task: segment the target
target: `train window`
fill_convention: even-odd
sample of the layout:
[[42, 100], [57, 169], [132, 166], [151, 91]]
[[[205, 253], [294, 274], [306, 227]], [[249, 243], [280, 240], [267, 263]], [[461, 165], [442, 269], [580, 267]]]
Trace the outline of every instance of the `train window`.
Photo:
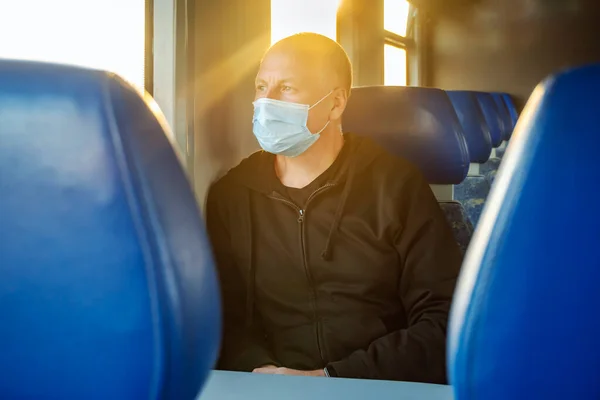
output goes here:
[[407, 32], [408, 19], [410, 7], [410, 4], [405, 0], [384, 0], [384, 29], [396, 35], [406, 36]]
[[341, 0], [271, 0], [271, 44], [283, 38], [299, 32], [312, 32], [324, 35], [336, 40], [337, 30], [337, 13]]
[[384, 84], [394, 86], [406, 86], [407, 82], [407, 55], [406, 50], [389, 44], [384, 44]]
[[14, 58], [68, 64], [111, 71], [120, 75], [140, 89], [144, 88], [145, 24], [146, 0], [54, 0], [50, 1], [20, 0], [0, 2], [0, 37], [9, 39], [0, 41], [0, 58]]
[[413, 43], [409, 29], [409, 18], [412, 8], [407, 0], [384, 0], [384, 30], [385, 34], [384, 55], [384, 85], [403, 86], [407, 85], [408, 80], [407, 61], [407, 49], [414, 48], [409, 45]]

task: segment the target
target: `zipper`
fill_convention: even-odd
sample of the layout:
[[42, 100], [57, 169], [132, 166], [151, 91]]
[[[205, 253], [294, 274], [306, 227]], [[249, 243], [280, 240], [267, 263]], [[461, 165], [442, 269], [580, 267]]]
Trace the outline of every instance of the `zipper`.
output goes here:
[[308, 206], [313, 199], [321, 193], [334, 186], [334, 183], [328, 183], [314, 191], [308, 198], [304, 209], [302, 209], [294, 203], [286, 199], [280, 195], [272, 195], [267, 197], [284, 203], [296, 210], [298, 213], [298, 217], [297, 221], [299, 225], [300, 233], [300, 242], [302, 257], [302, 261], [308, 282], [311, 289], [310, 296], [310, 303], [313, 310], [313, 318], [315, 318], [317, 346], [322, 363], [326, 363], [322, 347], [322, 339], [321, 341], [322, 331], [321, 324], [317, 306], [317, 292], [315, 283], [309, 268], [306, 247], [305, 219]]

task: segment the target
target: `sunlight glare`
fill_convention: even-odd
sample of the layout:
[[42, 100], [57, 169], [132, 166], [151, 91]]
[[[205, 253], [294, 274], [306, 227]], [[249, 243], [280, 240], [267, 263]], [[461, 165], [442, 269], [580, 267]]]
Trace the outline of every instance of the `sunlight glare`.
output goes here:
[[384, 0], [384, 29], [395, 34], [406, 37], [410, 5], [407, 0]]
[[111, 71], [118, 74], [141, 90], [144, 86], [145, 22], [145, 0], [20, 0], [16, 1], [0, 1], [0, 48], [0, 58], [23, 59], [68, 64]]
[[336, 41], [337, 29], [337, 13], [341, 0], [271, 0], [271, 43], [274, 43], [288, 36], [302, 32], [312, 32], [324, 35]]
[[389, 86], [406, 86], [407, 82], [407, 55], [405, 49], [400, 48], [386, 44], [384, 47], [384, 85]]

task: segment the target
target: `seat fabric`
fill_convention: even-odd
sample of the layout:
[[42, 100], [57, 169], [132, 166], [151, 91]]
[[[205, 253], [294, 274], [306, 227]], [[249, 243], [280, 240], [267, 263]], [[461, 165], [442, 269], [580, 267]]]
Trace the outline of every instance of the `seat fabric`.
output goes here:
[[490, 185], [488, 181], [484, 176], [479, 175], [477, 176], [468, 176], [465, 181], [458, 185], [456, 185], [454, 191], [455, 199], [463, 204], [465, 211], [471, 222], [475, 227], [477, 225], [487, 197], [490, 190]]

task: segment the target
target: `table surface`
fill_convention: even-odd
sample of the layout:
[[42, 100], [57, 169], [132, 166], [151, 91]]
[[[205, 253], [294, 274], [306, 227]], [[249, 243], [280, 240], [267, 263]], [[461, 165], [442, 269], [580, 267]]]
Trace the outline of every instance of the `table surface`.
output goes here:
[[321, 400], [342, 399], [346, 400], [365, 399], [431, 400], [453, 400], [453, 394], [450, 386], [403, 382], [346, 379], [264, 375], [218, 371], [213, 371], [202, 392], [197, 400], [278, 400], [282, 399], [291, 400]]

